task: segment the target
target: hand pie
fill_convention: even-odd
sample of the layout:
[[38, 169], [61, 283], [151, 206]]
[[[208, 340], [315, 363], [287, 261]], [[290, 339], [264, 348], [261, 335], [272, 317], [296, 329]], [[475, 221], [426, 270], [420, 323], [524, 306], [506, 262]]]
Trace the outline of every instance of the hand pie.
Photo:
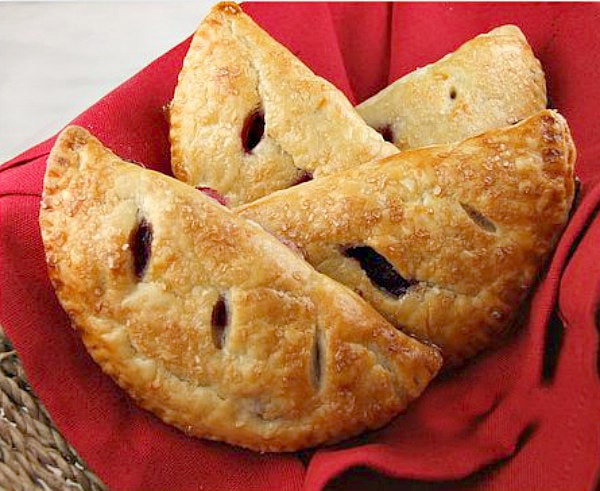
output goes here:
[[565, 120], [554, 111], [545, 110], [511, 127], [491, 131], [457, 144], [415, 149], [326, 178], [281, 191], [238, 209], [238, 215], [259, 223], [267, 230], [296, 244], [315, 268], [354, 289], [396, 326], [420, 339], [429, 341], [440, 347], [446, 363], [457, 364], [488, 346], [513, 324], [520, 303], [524, 299], [567, 219], [574, 193], [573, 169], [575, 149]]
[[366, 124], [342, 93], [330, 83], [316, 75], [290, 52], [266, 33], [234, 3], [220, 3], [213, 9], [197, 30], [183, 64], [170, 110], [170, 133], [172, 166], [175, 177], [193, 186], [213, 188], [226, 197], [231, 205], [242, 204], [304, 181], [330, 174], [378, 158], [395, 154], [397, 149]]
[[95, 361], [145, 408], [190, 434], [266, 451], [289, 451], [338, 440], [384, 424], [421, 393], [442, 363], [438, 352], [397, 331], [358, 296], [345, 287], [320, 274], [261, 228], [249, 223], [187, 185], [163, 175], [120, 160], [83, 128], [70, 127], [60, 135], [51, 153], [45, 179], [40, 222], [50, 275], [61, 303], [71, 317]]
[[437, 62], [415, 71], [400, 79], [358, 106], [357, 110], [369, 125], [377, 129], [402, 150], [430, 145], [456, 142], [492, 129], [512, 124], [536, 113], [546, 107], [546, 91], [544, 75], [540, 63], [535, 57], [522, 32], [516, 26], [505, 25], [478, 36], [461, 46], [456, 52], [449, 54]]

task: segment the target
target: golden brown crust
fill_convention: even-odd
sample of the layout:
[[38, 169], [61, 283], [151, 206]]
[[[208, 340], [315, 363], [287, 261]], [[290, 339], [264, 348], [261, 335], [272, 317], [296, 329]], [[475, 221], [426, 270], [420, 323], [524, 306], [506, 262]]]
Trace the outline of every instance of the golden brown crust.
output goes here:
[[[260, 224], [267, 230], [295, 243], [317, 269], [357, 291], [394, 324], [409, 333], [440, 346], [447, 364], [456, 364], [487, 347], [511, 325], [519, 305], [530, 288], [567, 219], [574, 193], [573, 169], [575, 150], [566, 121], [557, 112], [546, 110], [514, 126], [491, 131], [458, 144], [434, 146], [409, 151], [326, 178], [281, 191], [238, 209], [237, 214]], [[357, 260], [344, 254], [346, 247], [368, 246], [384, 257], [404, 279], [417, 282], [398, 298], [374, 285]]]
[[[263, 451], [287, 451], [332, 442], [384, 424], [422, 392], [441, 364], [440, 353], [397, 331], [353, 292], [317, 272], [261, 228], [243, 220], [189, 186], [161, 174], [122, 161], [83, 128], [69, 127], [60, 134], [48, 160], [40, 219], [49, 272], [59, 300], [82, 335], [84, 343], [96, 361], [145, 408], [188, 433]], [[139, 250], [140, 223], [153, 235]], [[140, 253], [147, 253], [147, 263], [138, 268]], [[221, 312], [215, 322], [215, 310], [220, 302]]]
[[536, 113], [546, 107], [546, 90], [544, 74], [525, 37], [517, 26], [505, 25], [474, 38], [437, 62], [406, 75], [358, 106], [357, 110], [369, 125], [377, 129], [384, 129], [392, 135], [394, 143], [402, 150], [434, 144], [442, 144], [460, 141], [488, 130], [512, 124]]
[[[171, 106], [170, 119], [171, 158], [174, 175], [188, 184], [213, 188], [228, 198], [232, 205], [242, 204], [295, 184], [307, 172], [316, 178], [372, 160], [394, 154], [397, 149], [366, 124], [342, 93], [327, 81], [317, 76], [291, 53], [262, 30], [236, 4], [226, 3], [216, 6], [198, 28], [185, 59]], [[250, 151], [244, 148], [242, 133], [250, 115], [259, 109], [264, 113], [264, 134], [258, 145]]]

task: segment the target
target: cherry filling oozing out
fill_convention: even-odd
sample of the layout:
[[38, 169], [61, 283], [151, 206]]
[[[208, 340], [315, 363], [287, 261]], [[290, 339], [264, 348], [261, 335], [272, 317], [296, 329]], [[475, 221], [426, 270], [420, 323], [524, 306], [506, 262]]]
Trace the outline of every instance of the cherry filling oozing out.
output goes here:
[[392, 127], [389, 125], [388, 125], [381, 127], [377, 128], [377, 130], [381, 135], [384, 139], [386, 141], [392, 143], [394, 142], [394, 136]]
[[149, 259], [150, 260], [153, 235], [152, 225], [143, 217], [138, 223], [131, 236], [130, 241], [130, 249], [133, 255], [134, 271], [137, 278], [142, 278], [146, 270]]
[[279, 241], [280, 242], [291, 250], [298, 255], [304, 258], [305, 258], [304, 253], [301, 248], [292, 241], [291, 240], [279, 235], [274, 235]]
[[260, 108], [255, 110], [247, 116], [242, 129], [241, 136], [242, 145], [246, 154], [251, 153], [255, 147], [259, 144], [263, 137], [265, 128], [264, 112]]
[[215, 200], [219, 203], [224, 206], [228, 206], [228, 202], [227, 198], [214, 189], [209, 187], [197, 186], [196, 189], [204, 194], [209, 197]]
[[410, 287], [418, 283], [416, 280], [406, 279], [399, 274], [394, 268], [385, 258], [370, 247], [366, 246], [359, 246], [355, 247], [349, 247], [344, 249], [344, 255], [357, 260], [373, 284], [379, 288], [396, 297], [404, 295]]
[[307, 182], [311, 181], [313, 178], [313, 174], [307, 171], [302, 171], [302, 172], [296, 180], [292, 185], [293, 186], [301, 184]]

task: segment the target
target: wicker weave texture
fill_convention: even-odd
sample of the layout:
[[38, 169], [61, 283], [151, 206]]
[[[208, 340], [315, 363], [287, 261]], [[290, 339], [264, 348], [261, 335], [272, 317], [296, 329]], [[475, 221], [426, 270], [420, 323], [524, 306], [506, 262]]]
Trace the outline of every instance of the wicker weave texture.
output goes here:
[[10, 491], [50, 490], [63, 491], [78, 490], [107, 491], [107, 487], [86, 466], [76, 452], [61, 435], [52, 422], [48, 414], [27, 383], [21, 363], [0, 325], [0, 489]]

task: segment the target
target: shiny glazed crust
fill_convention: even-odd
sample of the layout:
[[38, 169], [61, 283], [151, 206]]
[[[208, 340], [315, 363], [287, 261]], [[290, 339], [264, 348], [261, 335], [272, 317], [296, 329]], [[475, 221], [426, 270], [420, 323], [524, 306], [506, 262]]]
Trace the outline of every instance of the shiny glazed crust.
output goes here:
[[[226, 197], [232, 205], [242, 204], [296, 184], [307, 172], [317, 178], [378, 158], [395, 154], [397, 149], [366, 124], [342, 93], [329, 82], [317, 76], [290, 52], [266, 33], [234, 3], [222, 3], [215, 6], [197, 30], [183, 64], [170, 110], [170, 133], [172, 166], [175, 177], [189, 184], [213, 188]], [[244, 148], [241, 135], [250, 115], [260, 109], [264, 114], [264, 134], [257, 146], [250, 151]]]
[[[522, 303], [567, 220], [573, 198], [575, 149], [565, 120], [556, 112], [546, 110], [511, 127], [491, 131], [458, 144], [428, 147], [409, 151], [326, 178], [279, 192], [238, 209], [237, 214], [262, 225], [266, 230], [295, 243], [318, 270], [354, 289], [394, 324], [406, 332], [440, 346], [447, 364], [457, 364], [493, 343], [511, 326]], [[344, 254], [345, 249], [359, 245], [370, 247], [386, 259], [403, 278], [417, 282], [397, 298], [374, 285], [357, 260]]]
[[492, 129], [512, 124], [536, 113], [546, 107], [546, 90], [544, 74], [540, 63], [535, 57], [523, 34], [517, 26], [505, 25], [476, 37], [435, 63], [417, 70], [398, 80], [357, 107], [358, 112], [371, 127], [381, 130], [385, 129], [393, 138], [393, 142], [402, 150], [430, 145], [456, 142]]
[[[91, 355], [111, 377], [145, 408], [189, 434], [227, 442], [262, 451], [289, 451], [339, 440], [388, 422], [424, 389], [441, 364], [440, 353], [397, 331], [353, 292], [316, 271], [261, 228], [242, 219], [193, 188], [161, 174], [122, 161], [82, 128], [68, 127], [59, 137], [48, 159], [40, 221], [50, 276], [60, 302], [74, 323]], [[153, 235], [143, 250], [149, 253], [144, 272], [136, 274], [137, 235], [143, 222]], [[222, 307], [217, 323], [226, 324], [222, 333], [215, 333], [215, 309], [220, 302]]]

